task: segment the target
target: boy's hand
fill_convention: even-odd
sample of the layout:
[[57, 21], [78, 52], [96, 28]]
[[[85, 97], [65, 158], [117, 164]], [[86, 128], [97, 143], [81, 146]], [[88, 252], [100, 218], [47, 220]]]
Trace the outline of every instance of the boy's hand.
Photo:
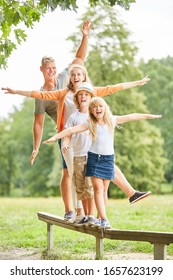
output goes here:
[[48, 144], [52, 143], [57, 140], [54, 136], [50, 138], [43, 142], [43, 144]]

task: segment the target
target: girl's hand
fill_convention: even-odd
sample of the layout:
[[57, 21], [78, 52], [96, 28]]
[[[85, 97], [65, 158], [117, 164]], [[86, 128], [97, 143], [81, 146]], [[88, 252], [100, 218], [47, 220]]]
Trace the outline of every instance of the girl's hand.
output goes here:
[[52, 143], [57, 140], [54, 136], [50, 138], [43, 142], [43, 144], [48, 144]]
[[16, 90], [6, 87], [7, 88], [2, 88], [0, 89], [6, 91], [3, 93], [8, 94], [16, 94]]
[[149, 118], [152, 119], [162, 118], [162, 115], [153, 115], [151, 114]]

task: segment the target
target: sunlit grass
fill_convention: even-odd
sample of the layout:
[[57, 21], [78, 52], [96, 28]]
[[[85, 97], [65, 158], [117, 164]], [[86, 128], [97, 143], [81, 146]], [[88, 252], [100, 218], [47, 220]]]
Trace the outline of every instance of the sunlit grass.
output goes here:
[[[64, 206], [61, 198], [0, 198], [1, 211], [0, 214], [0, 232], [1, 240], [0, 251], [6, 251], [15, 248], [32, 248], [40, 250], [42, 253], [43, 258], [47, 258], [44, 253], [47, 245], [47, 229], [46, 224], [38, 220], [37, 216], [37, 212], [48, 212], [60, 216], [64, 216]], [[127, 199], [112, 199], [108, 200], [107, 209], [107, 215], [113, 228], [119, 229], [142, 230], [173, 232], [173, 224], [172, 220], [173, 216], [173, 196], [169, 195], [157, 196], [153, 195], [133, 205], [130, 205]], [[54, 244], [54, 249], [50, 259], [85, 259], [94, 258], [95, 250], [95, 237], [53, 226]], [[153, 253], [153, 246], [147, 242], [117, 241], [104, 239], [104, 251], [106, 254], [121, 253], [135, 253], [139, 252], [148, 253]], [[173, 243], [167, 247], [167, 255], [173, 255]]]

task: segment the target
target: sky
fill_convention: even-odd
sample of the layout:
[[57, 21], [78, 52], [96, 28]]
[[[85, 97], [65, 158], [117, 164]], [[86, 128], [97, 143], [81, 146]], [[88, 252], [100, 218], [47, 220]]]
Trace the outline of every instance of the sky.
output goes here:
[[[55, 58], [58, 72], [64, 69], [70, 62], [73, 58], [71, 51], [72, 44], [66, 41], [66, 38], [76, 31], [77, 26], [82, 23], [79, 20], [81, 16], [85, 11], [85, 7], [89, 4], [87, 0], [77, 2], [79, 7], [76, 14], [74, 11], [62, 11], [59, 9], [52, 13], [48, 13], [40, 22], [35, 24], [33, 29], [27, 29], [27, 41], [22, 43], [12, 54], [8, 62], [8, 68], [5, 70], [0, 70], [0, 88], [8, 86], [17, 89], [29, 90], [34, 89], [39, 89], [43, 82], [43, 78], [39, 69], [41, 58], [45, 55], [50, 55]], [[136, 0], [136, 3], [132, 4], [128, 11], [118, 7], [120, 17], [126, 24], [126, 26], [131, 33], [131, 38], [139, 49], [137, 58], [143, 58], [146, 62], [152, 58], [160, 59], [169, 56], [167, 55], [173, 56], [173, 38], [172, 34], [173, 18], [173, 0]], [[17, 95], [6, 95], [0, 89], [0, 118], [8, 117], [9, 112], [13, 111], [14, 106], [19, 108], [24, 97]]]

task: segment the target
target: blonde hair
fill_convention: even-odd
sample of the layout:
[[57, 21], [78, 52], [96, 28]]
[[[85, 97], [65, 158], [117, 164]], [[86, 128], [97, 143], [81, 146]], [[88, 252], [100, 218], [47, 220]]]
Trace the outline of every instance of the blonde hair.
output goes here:
[[53, 57], [49, 56], [44, 56], [43, 58], [42, 56], [41, 62], [41, 66], [44, 66], [46, 63], [51, 62], [55, 62], [55, 59]]
[[93, 114], [93, 108], [96, 106], [100, 106], [98, 105], [104, 106], [105, 110], [104, 117], [103, 115], [103, 119], [105, 123], [106, 125], [107, 123], [109, 130], [110, 128], [111, 133], [113, 132], [113, 128], [114, 128], [112, 120], [112, 116], [113, 116], [111, 111], [108, 105], [103, 98], [99, 97], [94, 97], [90, 100], [89, 105], [89, 117], [90, 131], [92, 136], [94, 140], [96, 140], [97, 130], [97, 120]]
[[71, 80], [71, 76], [74, 69], [75, 68], [77, 68], [81, 70], [83, 75], [84, 75], [84, 79], [83, 82], [91, 82], [89, 77], [88, 74], [87, 70], [86, 70], [85, 66], [78, 64], [72, 64], [69, 68], [68, 70], [69, 76], [67, 84], [67, 86], [70, 90], [74, 90], [73, 84], [72, 84]]

